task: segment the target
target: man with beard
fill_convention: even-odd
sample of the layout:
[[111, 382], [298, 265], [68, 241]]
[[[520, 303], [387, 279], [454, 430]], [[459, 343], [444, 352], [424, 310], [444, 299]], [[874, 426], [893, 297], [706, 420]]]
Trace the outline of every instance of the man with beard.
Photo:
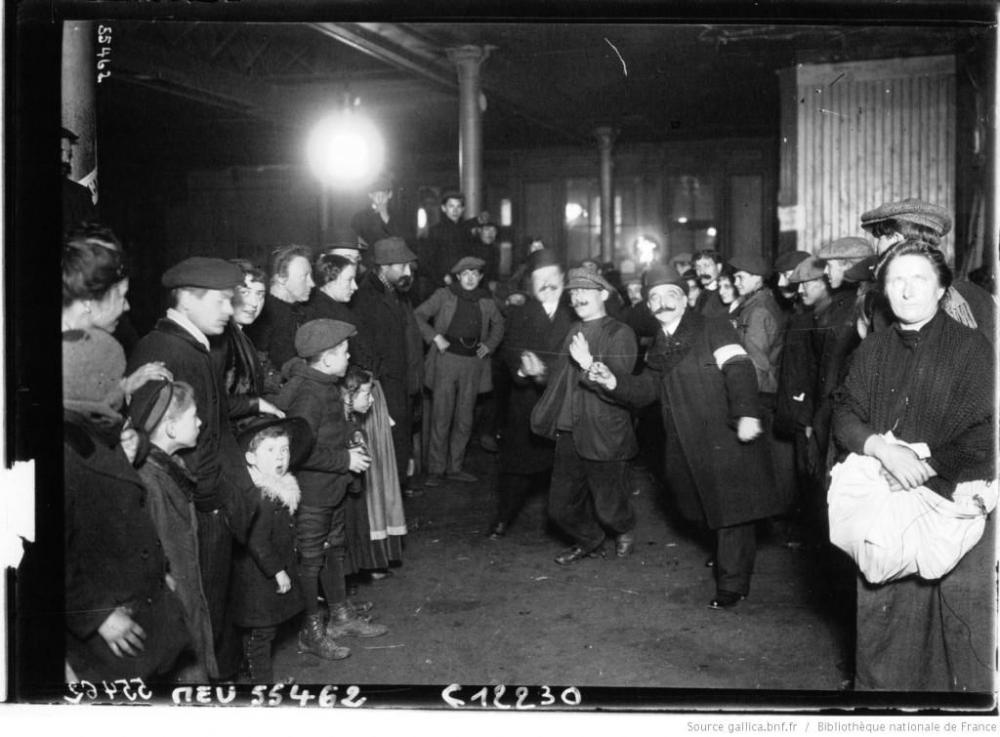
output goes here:
[[308, 301], [314, 283], [312, 277], [311, 252], [307, 246], [289, 245], [276, 249], [271, 256], [271, 284], [260, 317], [251, 325], [247, 326], [246, 333], [261, 354], [262, 362], [273, 381], [286, 361], [296, 357], [294, 346], [294, 336], [298, 327], [305, 322], [306, 316], [302, 306]]
[[573, 309], [582, 322], [570, 330], [549, 373], [547, 365], [531, 350], [521, 353], [521, 373], [549, 383], [531, 414], [531, 430], [555, 442], [555, 453], [549, 497], [549, 515], [556, 524], [573, 539], [575, 544], [555, 558], [556, 564], [567, 565], [587, 557], [604, 556], [605, 528], [615, 536], [616, 555], [624, 559], [633, 551], [635, 516], [629, 499], [628, 462], [638, 451], [629, 410], [605, 396], [585, 377], [595, 354], [617, 372], [631, 373], [636, 363], [636, 338], [630, 327], [606, 315], [606, 303], [613, 288], [602, 276], [584, 268], [571, 269], [568, 284]]
[[364, 276], [354, 296], [352, 308], [358, 331], [353, 347], [353, 362], [371, 372], [380, 383], [384, 393], [389, 414], [393, 421], [392, 434], [400, 483], [405, 486], [409, 461], [412, 455], [412, 434], [414, 418], [414, 406], [422, 387], [422, 341], [413, 310], [406, 293], [412, 284], [414, 263], [417, 257], [398, 236], [378, 240], [373, 247], [373, 269]]
[[718, 285], [718, 278], [723, 269], [724, 263], [720, 253], [713, 249], [704, 249], [697, 252], [694, 263], [694, 267], [701, 290], [695, 305], [696, 310], [707, 317], [727, 316], [729, 307], [723, 303], [719, 296]]
[[530, 352], [546, 365], [546, 371], [554, 366], [559, 349], [574, 319], [573, 312], [562, 298], [564, 289], [564, 273], [557, 257], [551, 249], [542, 249], [531, 254], [527, 262], [532, 296], [522, 304], [511, 307], [507, 317], [505, 338], [501, 345], [500, 358], [509, 389], [505, 420], [500, 435], [496, 515], [489, 529], [489, 535], [493, 540], [504, 536], [531, 491], [548, 487], [552, 468], [554, 449], [553, 441], [531, 432], [531, 412], [545, 388], [521, 371], [522, 355]]
[[234, 672], [238, 663], [238, 647], [232, 652], [225, 645], [225, 636], [233, 634], [227, 622], [226, 609], [234, 538], [239, 541], [245, 540], [250, 521], [250, 499], [254, 489], [229, 423], [229, 407], [223, 369], [210, 353], [210, 337], [221, 336], [233, 314], [232, 301], [234, 289], [244, 282], [243, 271], [236, 265], [217, 258], [191, 257], [168, 269], [160, 282], [171, 291], [172, 305], [149, 333], [138, 342], [130, 358], [128, 373], [151, 361], [161, 361], [175, 379], [192, 385], [201, 426], [195, 447], [179, 454], [196, 479], [194, 502], [196, 511], [200, 567], [214, 635], [220, 674], [225, 675]]
[[646, 358], [647, 368], [637, 377], [596, 360], [589, 366], [588, 379], [599, 385], [608, 397], [639, 407], [659, 400], [666, 432], [665, 469], [668, 486], [683, 517], [707, 525], [716, 532], [716, 593], [709, 603], [710, 608], [729, 608], [748, 595], [755, 556], [755, 521], [780, 512], [783, 504], [774, 489], [769, 450], [763, 435], [755, 369], [728, 320], [707, 318], [687, 306], [686, 281], [664, 267], [654, 266], [646, 276], [646, 295], [650, 309], [662, 329]]

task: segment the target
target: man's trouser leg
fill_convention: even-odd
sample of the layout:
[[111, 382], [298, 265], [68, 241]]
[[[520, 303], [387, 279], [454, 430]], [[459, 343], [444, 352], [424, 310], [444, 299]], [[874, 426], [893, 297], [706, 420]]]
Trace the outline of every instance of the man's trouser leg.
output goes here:
[[555, 523], [575, 541], [583, 549], [588, 551], [600, 546], [605, 537], [603, 531], [596, 521], [589, 492], [584, 461], [577, 453], [573, 443], [572, 433], [561, 432], [557, 434], [553, 469], [549, 497], [549, 515]]

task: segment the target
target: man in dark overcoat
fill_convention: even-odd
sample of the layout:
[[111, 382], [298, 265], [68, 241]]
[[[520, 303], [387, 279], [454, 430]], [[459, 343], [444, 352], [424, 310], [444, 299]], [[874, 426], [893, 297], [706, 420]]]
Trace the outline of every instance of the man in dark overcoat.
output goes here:
[[394, 422], [392, 433], [399, 479], [405, 487], [409, 460], [413, 454], [412, 442], [415, 401], [421, 390], [423, 361], [422, 340], [412, 307], [405, 293], [412, 283], [413, 265], [417, 258], [402, 238], [390, 237], [376, 242], [373, 247], [373, 269], [363, 277], [351, 306], [358, 332], [352, 344], [352, 362], [372, 373], [382, 386], [389, 414]]
[[510, 389], [499, 444], [499, 476], [497, 486], [497, 507], [495, 517], [489, 529], [489, 536], [494, 539], [503, 537], [532, 490], [548, 487], [553, 462], [554, 442], [531, 431], [531, 412], [545, 388], [521, 372], [521, 355], [529, 350], [551, 368], [575, 316], [564, 299], [564, 276], [562, 267], [552, 249], [543, 249], [533, 253], [529, 259], [528, 267], [532, 295], [523, 304], [512, 306], [508, 314], [505, 338], [501, 345], [500, 358]]
[[683, 516], [716, 531], [716, 593], [708, 605], [713, 608], [731, 607], [748, 594], [756, 547], [754, 521], [783, 512], [787, 502], [775, 489], [770, 452], [763, 434], [755, 368], [728, 320], [707, 318], [687, 306], [687, 281], [664, 267], [654, 266], [646, 276], [646, 290], [648, 306], [661, 325], [661, 332], [646, 358], [646, 369], [638, 376], [610, 368], [602, 362], [594, 361], [587, 376], [608, 391], [610, 396], [638, 407], [659, 399], [666, 433], [665, 461], [667, 486]]
[[233, 539], [245, 541], [252, 511], [251, 501], [256, 493], [230, 426], [228, 401], [224, 374], [218, 361], [211, 355], [209, 337], [221, 335], [233, 314], [232, 301], [234, 289], [243, 282], [243, 272], [237, 265], [217, 258], [192, 257], [173, 266], [162, 275], [161, 284], [171, 290], [172, 305], [149, 333], [140, 340], [130, 356], [128, 373], [151, 361], [161, 361], [176, 379], [192, 385], [202, 427], [195, 447], [178, 453], [197, 480], [194, 496], [197, 520], [200, 566], [214, 634], [220, 671], [223, 675], [236, 669], [238, 649], [229, 650], [221, 638], [230, 630], [226, 625], [226, 607], [231, 569]]

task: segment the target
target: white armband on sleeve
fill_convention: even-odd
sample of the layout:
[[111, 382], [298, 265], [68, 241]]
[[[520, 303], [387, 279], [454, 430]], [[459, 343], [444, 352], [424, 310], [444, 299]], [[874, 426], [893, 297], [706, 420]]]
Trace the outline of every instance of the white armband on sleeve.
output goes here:
[[727, 344], [718, 348], [713, 352], [713, 356], [719, 369], [722, 370], [725, 364], [735, 358], [742, 356], [749, 356], [740, 344]]

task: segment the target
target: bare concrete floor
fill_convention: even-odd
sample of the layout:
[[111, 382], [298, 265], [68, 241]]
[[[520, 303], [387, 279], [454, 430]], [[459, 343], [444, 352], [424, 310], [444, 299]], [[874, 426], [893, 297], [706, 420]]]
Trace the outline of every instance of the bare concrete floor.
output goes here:
[[373, 600], [378, 620], [391, 629], [380, 638], [342, 640], [353, 649], [349, 659], [332, 662], [297, 653], [294, 627], [283, 628], [276, 647], [275, 678], [293, 677], [298, 683], [371, 684], [556, 684], [588, 686], [837, 691], [849, 686], [853, 578], [809, 546], [792, 548], [773, 535], [761, 534], [751, 596], [731, 610], [715, 611], [706, 606], [714, 591], [712, 571], [704, 565], [710, 550], [671, 519], [652, 477], [637, 473], [632, 498], [637, 514], [636, 551], [629, 559], [591, 559], [563, 568], [552, 559], [567, 543], [545, 524], [545, 498], [533, 497], [504, 540], [493, 541], [484, 536], [492, 514], [497, 458], [474, 448], [465, 466], [482, 480], [476, 484], [447, 484], [406, 502], [408, 532], [404, 562], [390, 578], [360, 586], [357, 598]]

